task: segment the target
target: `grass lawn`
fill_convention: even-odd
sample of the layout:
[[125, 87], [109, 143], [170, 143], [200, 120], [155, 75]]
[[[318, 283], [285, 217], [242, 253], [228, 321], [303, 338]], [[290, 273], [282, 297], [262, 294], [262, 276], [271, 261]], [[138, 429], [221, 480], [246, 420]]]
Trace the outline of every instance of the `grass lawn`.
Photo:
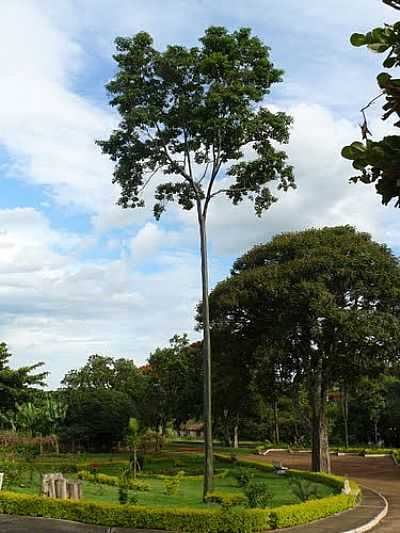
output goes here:
[[[180, 470], [184, 470], [187, 475], [196, 475], [202, 473], [202, 456], [194, 454], [185, 454], [163, 453], [147, 458], [143, 474], [138, 476], [138, 479], [144, 479], [150, 486], [150, 492], [134, 492], [138, 499], [138, 504], [149, 506], [190, 507], [204, 508], [206, 505], [215, 506], [215, 504], [203, 504], [202, 499], [202, 479], [183, 479], [177, 494], [173, 495], [166, 495], [164, 480], [156, 477], [156, 475], [173, 475]], [[292, 490], [290, 480], [286, 477], [251, 469], [255, 482], [264, 482], [272, 495], [270, 506], [298, 503], [298, 499]], [[84, 481], [83, 486], [84, 499], [89, 500], [118, 503], [118, 488], [111, 486]], [[215, 490], [232, 493], [243, 493], [243, 489], [239, 487], [234, 475], [235, 470], [240, 467], [216, 461], [216, 473], [228, 469], [227, 477], [215, 479]], [[98, 465], [98, 471], [105, 474], [118, 476], [123, 466], [121, 459], [110, 461], [110, 455], [101, 456], [91, 456], [90, 460]], [[33, 482], [30, 486], [28, 479], [28, 472], [22, 486], [14, 486], [6, 487], [11, 490], [24, 493], [38, 494], [40, 485], [40, 473], [36, 471], [33, 477]], [[317, 487], [319, 497], [324, 497], [333, 494], [334, 490], [322, 484], [312, 484]], [[67, 462], [65, 456], [62, 461], [55, 460], [51, 462], [53, 468], [46, 472], [57, 472], [57, 466], [71, 462], [71, 457]], [[76, 478], [76, 473], [65, 473], [66, 477], [71, 479]], [[42, 465], [49, 465], [49, 461], [40, 460]], [[134, 491], [129, 491], [132, 495]]]

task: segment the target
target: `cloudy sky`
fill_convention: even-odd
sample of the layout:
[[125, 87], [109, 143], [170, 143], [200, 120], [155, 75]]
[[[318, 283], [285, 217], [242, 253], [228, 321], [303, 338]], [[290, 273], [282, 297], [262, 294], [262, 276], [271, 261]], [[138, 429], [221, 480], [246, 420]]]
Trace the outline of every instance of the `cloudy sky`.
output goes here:
[[[0, 339], [8, 343], [14, 355], [13, 365], [29, 364], [41, 360], [50, 372], [49, 385], [56, 386], [66, 371], [80, 366], [91, 353], [133, 357], [139, 365], [156, 346], [163, 345], [176, 333], [188, 332], [193, 338], [193, 310], [201, 292], [195, 216], [172, 209], [160, 224], [151, 219], [151, 208], [138, 211], [123, 210], [114, 205], [119, 193], [111, 183], [112, 166], [93, 143], [96, 138], [106, 138], [118, 119], [109, 107], [103, 85], [114, 75], [113, 42], [117, 35], [130, 35], [143, 30], [150, 32], [161, 50], [167, 43], [193, 45], [208, 25], [224, 25], [231, 29], [247, 25], [271, 47], [274, 63], [285, 70], [285, 81], [273, 90], [266, 104], [287, 111], [296, 119], [287, 151], [295, 168], [298, 190], [287, 194], [259, 220], [248, 203], [234, 208], [221, 198], [213, 204], [210, 213], [211, 278], [213, 283], [226, 276], [232, 260], [253, 244], [269, 239], [274, 233], [308, 227], [351, 223], [400, 252], [399, 213], [394, 207], [384, 208], [371, 188], [349, 184], [350, 165], [339, 157], [342, 145], [359, 137], [359, 109], [376, 94], [375, 78], [382, 58], [348, 45], [349, 34], [391, 21], [395, 12], [377, 0], [201, 0], [6, 0], [0, 3], [0, 63], [2, 67], [0, 89]], [[376, 138], [384, 133], [377, 109], [371, 113], [371, 128]]]

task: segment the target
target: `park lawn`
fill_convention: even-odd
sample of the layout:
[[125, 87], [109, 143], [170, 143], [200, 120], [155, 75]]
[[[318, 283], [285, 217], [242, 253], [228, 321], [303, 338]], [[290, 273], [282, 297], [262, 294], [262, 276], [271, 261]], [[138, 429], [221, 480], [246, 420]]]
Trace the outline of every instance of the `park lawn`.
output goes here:
[[[128, 491], [132, 495], [137, 496], [139, 505], [152, 506], [181, 507], [188, 507], [203, 508], [207, 506], [215, 507], [215, 504], [203, 504], [202, 499], [202, 479], [184, 479], [177, 494], [173, 495], [166, 495], [164, 480], [147, 476], [142, 478], [150, 485], [150, 491], [146, 492]], [[288, 478], [270, 473], [263, 473], [253, 470], [255, 481], [266, 483], [271, 494], [270, 506], [274, 507], [281, 505], [299, 503], [298, 499], [292, 491]], [[84, 481], [83, 486], [83, 499], [101, 502], [118, 502], [118, 488], [111, 486]], [[224, 479], [216, 479], [215, 490], [232, 493], [243, 493], [243, 489], [239, 487], [234, 477], [228, 474]], [[12, 491], [29, 494], [39, 494], [40, 478], [39, 474], [35, 472], [33, 486], [15, 487], [10, 487]], [[322, 484], [316, 484], [318, 488], [318, 497], [324, 497], [334, 494], [334, 490]], [[69, 474], [65, 476], [71, 479], [76, 478], [76, 474]]]

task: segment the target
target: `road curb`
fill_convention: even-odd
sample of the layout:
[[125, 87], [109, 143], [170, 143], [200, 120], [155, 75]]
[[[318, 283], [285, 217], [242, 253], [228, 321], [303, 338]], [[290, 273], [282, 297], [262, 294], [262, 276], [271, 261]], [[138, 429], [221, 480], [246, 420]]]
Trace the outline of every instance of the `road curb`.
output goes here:
[[372, 529], [383, 520], [386, 516], [388, 512], [389, 506], [387, 499], [380, 493], [368, 487], [364, 487], [375, 494], [383, 501], [384, 507], [373, 519], [355, 529], [347, 530], [341, 533], [363, 533]]

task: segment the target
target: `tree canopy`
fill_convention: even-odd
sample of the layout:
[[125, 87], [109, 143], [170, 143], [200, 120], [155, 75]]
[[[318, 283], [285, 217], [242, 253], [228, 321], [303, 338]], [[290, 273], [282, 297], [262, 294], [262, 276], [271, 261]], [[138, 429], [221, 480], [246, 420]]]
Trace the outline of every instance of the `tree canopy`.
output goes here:
[[234, 337], [247, 340], [247, 349], [243, 349], [243, 357], [249, 358], [248, 364], [256, 365], [256, 353], [266, 347], [265, 367], [270, 366], [270, 353], [279, 354], [279, 375], [286, 373], [304, 382], [307, 388], [313, 416], [313, 467], [317, 470], [329, 470], [326, 400], [330, 387], [351, 374], [359, 375], [384, 368], [387, 361], [399, 357], [400, 325], [400, 270], [398, 260], [386, 246], [373, 242], [368, 234], [358, 232], [348, 226], [278, 235], [267, 244], [257, 246], [234, 263], [231, 277], [218, 284], [210, 296], [212, 332], [228, 331]]
[[30, 400], [32, 395], [37, 388], [45, 385], [45, 380], [47, 376], [48, 372], [35, 372], [44, 365], [40, 362], [30, 366], [25, 366], [15, 369], [9, 367], [9, 359], [13, 356], [8, 350], [8, 346], [4, 342], [0, 344], [0, 411], [4, 412], [15, 408], [16, 403], [22, 403]]

